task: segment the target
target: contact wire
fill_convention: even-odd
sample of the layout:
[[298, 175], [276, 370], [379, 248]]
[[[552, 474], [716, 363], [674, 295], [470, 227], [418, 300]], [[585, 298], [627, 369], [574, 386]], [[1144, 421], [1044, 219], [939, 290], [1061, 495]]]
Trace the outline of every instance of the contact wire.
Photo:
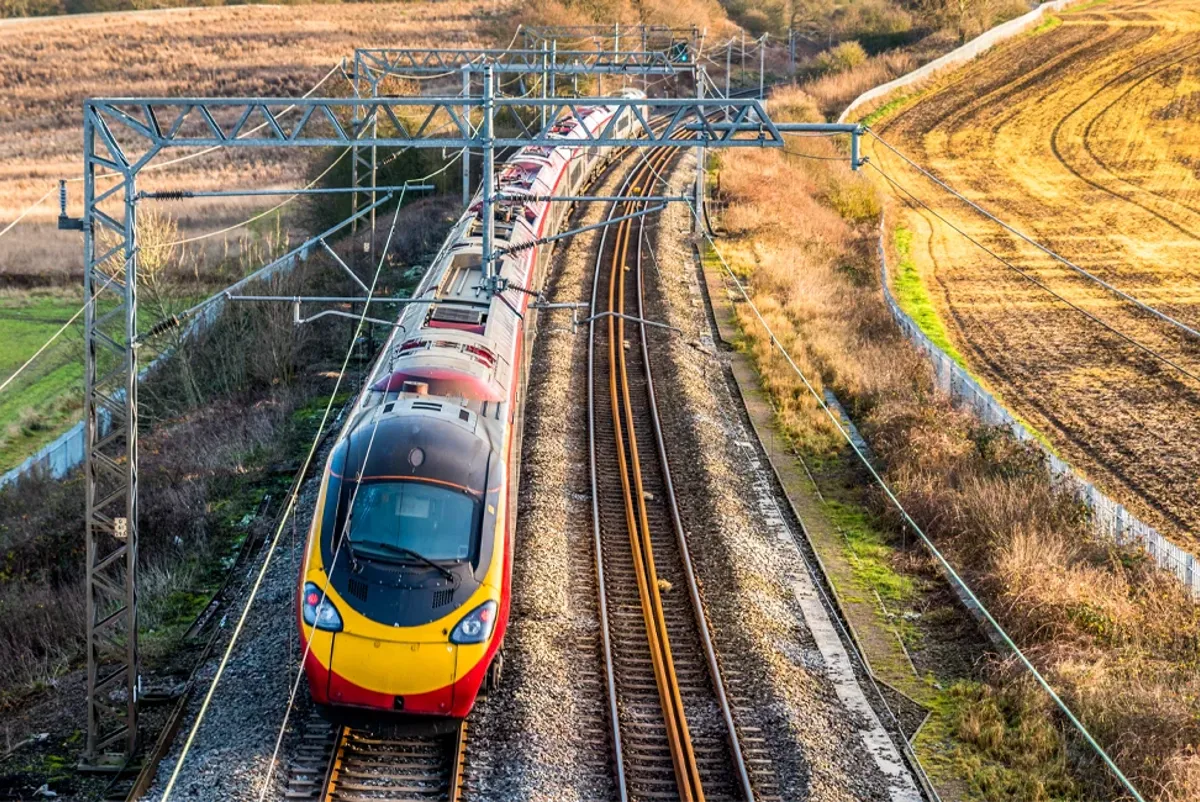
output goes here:
[[[176, 761], [161, 800], [167, 802], [177, 782], [184, 763], [211, 703], [217, 687], [228, 665], [230, 658], [243, 630], [275, 552], [289, 515], [295, 507], [303, 482], [297, 482], [282, 513], [267, 554], [253, 584], [236, 626], [192, 726], [179, 757]], [[311, 465], [329, 418], [336, 397], [346, 373], [359, 336], [365, 324], [371, 301], [385, 260], [381, 257], [367, 295], [367, 301], [362, 312], [326, 406], [315, 437], [302, 464], [298, 475], [302, 477]], [[401, 207], [397, 205], [397, 217]]]

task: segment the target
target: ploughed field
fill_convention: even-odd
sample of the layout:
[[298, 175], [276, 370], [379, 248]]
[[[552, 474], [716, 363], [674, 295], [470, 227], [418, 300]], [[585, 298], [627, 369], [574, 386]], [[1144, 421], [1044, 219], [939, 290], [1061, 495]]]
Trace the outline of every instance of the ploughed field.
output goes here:
[[[1192, 0], [1114, 0], [1065, 12], [1035, 32], [1016, 38], [944, 79], [874, 126], [884, 138], [977, 203], [1086, 270], [1192, 328], [1200, 330], [1200, 6]], [[971, 369], [1103, 490], [1181, 545], [1194, 550], [1200, 542], [1200, 384], [1106, 329], [990, 256], [873, 172], [880, 185], [898, 199], [888, 214], [888, 244], [893, 277], [905, 250], [951, 339]], [[934, 186], [878, 143], [866, 140], [866, 152], [875, 164], [958, 228], [1073, 303], [1194, 374], [1200, 375], [1200, 341], [1130, 304], [1032, 247]]]

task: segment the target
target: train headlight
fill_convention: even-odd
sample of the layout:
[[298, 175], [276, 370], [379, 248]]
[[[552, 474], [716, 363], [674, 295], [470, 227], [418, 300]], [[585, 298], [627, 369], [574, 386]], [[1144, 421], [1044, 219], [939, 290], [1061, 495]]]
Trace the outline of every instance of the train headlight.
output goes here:
[[487, 641], [491, 636], [494, 630], [497, 616], [497, 603], [492, 600], [488, 600], [463, 617], [455, 627], [449, 637], [451, 642], [457, 644], [475, 644]]
[[307, 625], [323, 630], [332, 631], [341, 631], [343, 627], [341, 617], [331, 600], [325, 598], [324, 594], [318, 586], [310, 582], [306, 582], [303, 591], [302, 609], [303, 619]]

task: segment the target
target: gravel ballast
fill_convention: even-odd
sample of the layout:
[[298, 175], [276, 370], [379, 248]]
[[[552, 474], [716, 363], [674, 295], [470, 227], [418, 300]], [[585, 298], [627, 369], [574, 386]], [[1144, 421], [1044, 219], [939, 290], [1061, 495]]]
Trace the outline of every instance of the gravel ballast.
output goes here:
[[[304, 558], [304, 544], [331, 438], [316, 456], [310, 474], [301, 487], [294, 516], [287, 518], [274, 553], [268, 551], [275, 528], [268, 534], [267, 547], [246, 568], [240, 582], [244, 589], [235, 603], [221, 614], [222, 632], [211, 656], [196, 673], [196, 686], [184, 720], [172, 748], [160, 764], [155, 780], [144, 799], [159, 802], [190, 733], [196, 733], [169, 799], [177, 800], [258, 800], [267, 781], [265, 800], [283, 798], [289, 748], [299, 735], [310, 706], [307, 686], [301, 678], [279, 756], [268, 779], [268, 771], [298, 672], [299, 655], [295, 605], [299, 572]], [[242, 630], [202, 720], [197, 727], [197, 717], [266, 556], [271, 558]]]
[[[797, 542], [803, 535], [782, 512], [768, 465], [761, 459], [757, 442], [744, 421], [741, 400], [730, 393], [728, 357], [715, 347], [690, 238], [693, 219], [689, 208], [677, 203], [660, 216], [651, 235], [655, 251], [647, 270], [647, 315], [681, 329], [679, 335], [653, 337], [651, 356], [659, 392], [664, 434], [686, 533], [722, 669], [750, 700], [760, 719], [751, 723], [767, 733], [779, 780], [787, 795], [824, 800], [918, 800], [916, 785], [862, 690], [834, 621], [822, 603]], [[672, 192], [685, 193], [694, 178], [695, 160], [688, 155], [671, 176]]]

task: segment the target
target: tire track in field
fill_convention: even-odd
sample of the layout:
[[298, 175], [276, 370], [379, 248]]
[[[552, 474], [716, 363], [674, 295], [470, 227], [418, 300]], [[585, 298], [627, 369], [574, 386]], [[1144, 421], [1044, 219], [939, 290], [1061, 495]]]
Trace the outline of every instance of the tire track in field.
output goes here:
[[1171, 68], [1190, 60], [1200, 57], [1200, 47], [1191, 53], [1156, 69], [1132, 84], [1116, 98], [1095, 115], [1089, 119], [1084, 129], [1082, 141], [1085, 150], [1101, 168], [1107, 172], [1116, 180], [1127, 185], [1136, 191], [1148, 193], [1171, 205], [1180, 206], [1194, 214], [1200, 215], [1200, 209], [1187, 203], [1133, 182], [1121, 175], [1116, 168], [1103, 159], [1093, 148], [1092, 141], [1095, 124], [1119, 103], [1123, 101], [1136, 89], [1140, 88], [1145, 82]]
[[[931, 131], [938, 127], [948, 118], [964, 108], [976, 107], [987, 98], [994, 99], [994, 95], [1015, 83], [1030, 85], [1035, 82], [1036, 74], [1016, 70], [1010, 77], [1003, 73], [999, 74], [984, 64], [984, 59], [976, 59], [958, 74], [956, 84], [969, 85], [977, 81], [994, 81], [995, 85], [984, 87], [968, 96], [958, 96], [951, 93], [935, 92], [929, 100], [914, 104], [900, 110], [879, 123], [878, 127], [881, 132], [890, 133], [894, 129], [904, 130], [906, 125], [926, 131]], [[1096, 44], [1092, 42], [1083, 41], [1057, 56], [1056, 60], [1069, 57]], [[911, 120], [919, 112], [934, 114], [932, 119]], [[1032, 61], [1028, 53], [1021, 53], [1022, 64], [1027, 60]], [[1044, 64], [1033, 72], [1039, 74], [1049, 65]], [[937, 106], [940, 101], [946, 108], [942, 110]]]
[[[1074, 463], [1101, 465], [1100, 471], [1093, 470], [1093, 479], [1112, 489], [1120, 488], [1179, 528], [1187, 528], [1189, 521], [1159, 499], [1165, 488], [1163, 482], [1119, 467], [1123, 464], [1141, 460], [1145, 455], [1123, 437], [1104, 437], [1099, 445], [1076, 433], [1096, 427], [1095, 415], [1086, 414], [1088, 409], [1053, 403], [1060, 393], [1053, 374], [1045, 370], [1044, 365], [1005, 358], [1025, 350], [1028, 341], [1019, 334], [1037, 326], [1026, 321], [1029, 316], [1045, 314], [1029, 310], [1027, 304], [1015, 303], [1008, 292], [957, 298], [957, 303], [938, 304], [940, 313], [949, 315], [971, 365], [1004, 391], [1005, 403], [1015, 408], [1041, 432], [1051, 437]], [[1166, 375], [1155, 365], [1147, 365], [1131, 346], [1102, 329], [1097, 332], [1098, 340], [1107, 340], [1099, 350], [1110, 355], [1113, 362], [1137, 374], [1148, 370], [1169, 382], [1192, 405], [1200, 410], [1200, 394]], [[952, 295], [937, 256], [936, 243], [958, 234], [944, 232], [934, 217], [918, 206], [913, 211], [931, 231], [926, 241], [927, 256], [935, 268], [930, 272], [946, 298]], [[1126, 423], [1122, 428], [1145, 427], [1138, 415], [1138, 403], [1119, 394], [1105, 399], [1102, 415], [1119, 418]], [[992, 325], [989, 316], [976, 314], [975, 310], [994, 304], [1003, 306], [1007, 315], [1024, 320], [1012, 335], [1012, 328]], [[1170, 445], [1162, 434], [1146, 428], [1144, 433], [1161, 448]], [[1079, 342], [1079, 350], [1090, 350], [1092, 344]], [[1024, 285], [1024, 280], [1014, 275], [1013, 281]]]
[[[1063, 126], [1076, 114], [1102, 93], [1132, 73], [1145, 68], [1147, 64], [1138, 64], [1106, 83], [1063, 116], [1054, 127], [1050, 140], [1051, 149], [1058, 162], [1080, 180], [1115, 199], [1134, 205], [1155, 217], [1170, 227], [1195, 240], [1200, 240], [1200, 234], [1192, 230], [1148, 205], [1126, 195], [1120, 193], [1086, 176], [1064, 157], [1059, 141]], [[1200, 50], [1162, 66], [1161, 69], [1166, 69], [1187, 59], [1196, 57]], [[1166, 57], [1186, 48], [1196, 48], [1195, 43], [1190, 43], [1162, 55]], [[1083, 145], [1087, 150], [1086, 128]], [[1104, 168], [1103, 162], [1096, 159], [1099, 165]], [[1158, 194], [1142, 189], [1149, 194]], [[1142, 80], [1152, 77], [1152, 73]]]

